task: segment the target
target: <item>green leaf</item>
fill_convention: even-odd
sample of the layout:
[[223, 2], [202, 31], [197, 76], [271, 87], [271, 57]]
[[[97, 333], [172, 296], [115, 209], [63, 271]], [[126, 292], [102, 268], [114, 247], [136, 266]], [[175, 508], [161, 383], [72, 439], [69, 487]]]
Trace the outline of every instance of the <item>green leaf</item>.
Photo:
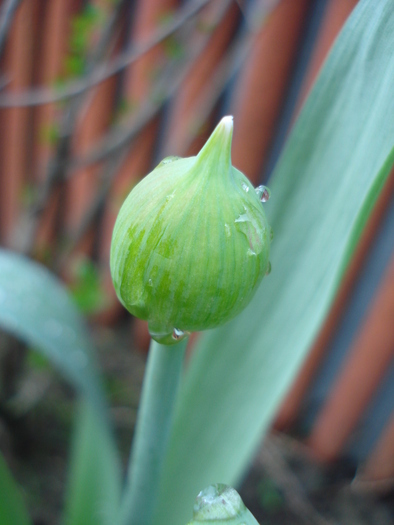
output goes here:
[[233, 321], [222, 328], [205, 334], [191, 360], [182, 388], [163, 479], [155, 524], [181, 525], [189, 519], [194, 498], [201, 488], [215, 482], [234, 484], [239, 480], [274, 416], [276, 410], [299, 369], [328, 310], [364, 225], [394, 161], [394, 53], [394, 13], [391, 0], [380, 1], [363, 0], [358, 5], [343, 29], [293, 130], [270, 184], [273, 195], [266, 208], [276, 236], [272, 244], [272, 274], [265, 278], [250, 306]]
[[62, 374], [68, 380], [94, 404], [100, 413], [105, 413], [105, 405], [94, 356], [93, 346], [75, 306], [63, 286], [46, 268], [30, 260], [10, 251], [0, 249], [0, 327], [41, 351]]
[[[60, 282], [45, 268], [17, 254], [0, 249], [0, 327], [26, 342], [47, 358], [60, 372], [86, 399], [82, 409], [83, 416], [78, 419], [68, 492], [67, 509], [68, 524], [90, 523], [85, 516], [95, 517], [95, 524], [112, 524], [113, 513], [119, 504], [120, 484], [120, 467], [113, 438], [107, 416], [107, 410], [94, 357], [92, 342], [86, 331], [75, 305]], [[111, 520], [107, 515], [112, 512]]]
[[25, 508], [24, 502], [16, 484], [9, 471], [2, 455], [0, 451], [0, 523], [12, 525], [30, 525], [31, 521]]
[[116, 523], [116, 516], [119, 510], [120, 494], [120, 477], [119, 464], [110, 435], [104, 432], [95, 412], [90, 404], [81, 403], [79, 410], [72, 452], [72, 458], [70, 470], [70, 483], [66, 501], [65, 521], [66, 525], [91, 525], [106, 524], [111, 525]]

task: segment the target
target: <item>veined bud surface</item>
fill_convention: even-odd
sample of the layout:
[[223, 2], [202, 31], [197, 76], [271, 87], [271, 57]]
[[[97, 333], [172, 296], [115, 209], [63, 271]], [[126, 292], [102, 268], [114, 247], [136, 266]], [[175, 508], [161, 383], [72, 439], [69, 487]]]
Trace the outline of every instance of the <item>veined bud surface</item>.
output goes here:
[[262, 205], [269, 195], [268, 190], [261, 186], [255, 190], [247, 178], [231, 164], [232, 116], [223, 118], [197, 156], [186, 158], [170, 157], [164, 160], [130, 192], [119, 213], [112, 237], [110, 264], [114, 286], [121, 303], [134, 315], [148, 321], [149, 331], [155, 340], [164, 344], [173, 344], [190, 332], [214, 328], [226, 322], [242, 311], [250, 301], [263, 277], [270, 269], [269, 256], [271, 233]]
[[244, 504], [240, 496], [236, 490], [224, 484], [214, 484], [201, 491], [197, 496], [193, 511], [193, 520], [186, 525], [200, 525], [204, 523], [211, 525], [259, 525], [254, 517]]

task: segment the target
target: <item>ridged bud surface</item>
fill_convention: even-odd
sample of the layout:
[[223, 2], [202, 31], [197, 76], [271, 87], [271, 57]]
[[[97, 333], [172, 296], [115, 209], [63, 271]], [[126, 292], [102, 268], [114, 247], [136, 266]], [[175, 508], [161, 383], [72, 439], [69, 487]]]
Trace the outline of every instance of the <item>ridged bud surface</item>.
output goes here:
[[255, 190], [246, 177], [231, 164], [232, 117], [224, 117], [196, 157], [184, 158], [170, 157], [164, 160], [132, 190], [119, 212], [112, 238], [110, 265], [113, 282], [120, 301], [135, 316], [148, 320], [150, 333], [157, 341], [166, 344], [176, 343], [185, 333], [217, 327], [235, 316], [249, 303], [265, 273], [269, 271], [269, 249], [271, 232], [262, 206], [261, 187]]

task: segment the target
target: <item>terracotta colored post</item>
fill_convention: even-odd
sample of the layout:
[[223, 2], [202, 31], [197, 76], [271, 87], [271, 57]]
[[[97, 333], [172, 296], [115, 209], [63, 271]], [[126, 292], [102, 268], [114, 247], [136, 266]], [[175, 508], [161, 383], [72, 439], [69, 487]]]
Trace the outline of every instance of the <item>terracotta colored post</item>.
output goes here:
[[367, 406], [385, 374], [394, 354], [394, 332], [393, 328], [394, 310], [394, 257], [383, 278], [371, 307], [350, 350], [349, 356], [332, 390], [331, 394], [319, 416], [308, 440], [308, 444], [315, 455], [322, 460], [333, 460], [338, 456]]
[[[29, 108], [14, 108], [1, 109], [0, 116], [1, 141], [0, 146], [1, 155], [0, 162], [0, 241], [9, 246], [14, 246], [13, 231], [17, 223], [21, 209], [21, 198], [24, 187], [28, 165], [28, 122], [31, 112]], [[19, 7], [15, 15], [6, 47], [4, 70], [11, 83], [5, 88], [10, 91], [15, 91], [28, 89], [31, 79], [32, 47], [34, 12], [34, 0], [25, 0]]]
[[308, 0], [282, 0], [273, 11], [256, 36], [250, 55], [241, 73], [239, 82], [235, 89], [235, 93], [232, 108], [235, 123], [234, 132], [232, 157], [234, 165], [243, 172], [256, 184], [259, 180], [264, 163], [266, 159], [291, 73], [291, 68], [297, 52], [297, 47], [301, 37], [309, 4]]
[[[40, 37], [39, 56], [35, 56], [35, 65], [38, 69], [37, 78], [39, 85], [50, 86], [59, 78], [63, 72], [65, 56], [68, 48], [69, 25], [73, 4], [68, 0], [54, 0], [47, 4], [47, 8], [43, 10], [43, 16], [38, 22], [40, 26]], [[35, 109], [35, 125], [34, 136], [35, 142], [34, 161], [36, 165], [35, 174], [39, 182], [45, 178], [46, 167], [53, 150], [49, 135], [56, 125], [58, 114], [55, 104], [45, 104]]]
[[346, 20], [356, 5], [358, 0], [330, 0], [327, 6], [322, 26], [319, 33], [319, 37], [314, 50], [299, 99], [297, 113], [302, 105], [310, 90], [329, 51]]
[[[116, 77], [111, 77], [90, 91], [80, 111], [73, 140], [73, 156], [82, 157], [94, 144], [98, 142], [110, 125], [113, 115], [115, 90], [117, 81]], [[96, 166], [89, 166], [71, 174], [67, 190], [67, 228], [72, 231], [77, 228], [93, 200], [97, 189], [97, 175], [100, 168]], [[92, 5], [99, 9], [102, 16], [108, 19], [111, 7], [109, 3], [104, 0], [93, 0]], [[96, 41], [100, 36], [105, 23], [102, 22], [100, 28], [96, 28], [91, 36], [89, 44], [90, 49], [94, 48]], [[108, 60], [108, 55], [102, 61]], [[112, 47], [115, 42], [111, 42]]]
[[[201, 122], [199, 110], [199, 102], [204, 92], [212, 87], [212, 78], [219, 63], [226, 51], [239, 21], [240, 15], [237, 5], [233, 4], [228, 9], [223, 19], [217, 26], [212, 28], [210, 33], [198, 31], [198, 26], [193, 37], [193, 45], [197, 48], [202, 45], [206, 45], [205, 51], [196, 58], [191, 69], [179, 88], [170, 110], [169, 122], [166, 131], [165, 141], [163, 147], [163, 157], [170, 155], [186, 156], [196, 154], [205, 141], [205, 136], [200, 140], [201, 144], [195, 144], [191, 147], [193, 140], [200, 130], [201, 125], [207, 123]], [[213, 3], [203, 10], [200, 15], [198, 25], [203, 27], [208, 26], [220, 13], [222, 6], [218, 3]]]
[[394, 414], [387, 425], [377, 443], [374, 449], [368, 458], [364, 466], [361, 468], [351, 486], [359, 492], [366, 491], [372, 491], [384, 493], [392, 491], [394, 487]]

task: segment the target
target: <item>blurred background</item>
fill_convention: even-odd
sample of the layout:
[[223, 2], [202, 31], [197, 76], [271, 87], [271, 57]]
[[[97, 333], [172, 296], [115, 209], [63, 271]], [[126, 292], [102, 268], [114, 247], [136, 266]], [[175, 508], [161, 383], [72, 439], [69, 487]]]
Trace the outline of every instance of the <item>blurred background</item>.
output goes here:
[[[255, 184], [267, 183], [292, 125], [338, 32], [357, 3], [353, 0], [4, 0], [0, 1], [0, 244], [44, 263], [66, 283], [80, 309], [87, 316], [99, 349], [114, 417], [126, 453], [130, 441], [149, 338], [145, 323], [128, 316], [116, 299], [109, 275], [109, 248], [114, 221], [123, 200], [136, 183], [167, 155], [187, 156], [196, 154], [222, 115], [234, 114], [233, 164]], [[394, 176], [392, 172], [377, 203], [330, 312], [297, 379], [279, 411], [272, 432], [245, 487], [245, 498], [256, 499], [267, 514], [283, 511], [283, 497], [291, 510], [278, 523], [323, 523], [310, 505], [317, 488], [352, 486], [348, 514], [343, 523], [390, 523], [394, 482]], [[0, 334], [0, 445], [13, 463], [20, 481], [32, 489], [31, 506], [36, 509], [37, 523], [51, 523], [58, 507], [64, 476], [64, 452], [68, 442], [63, 432], [71, 418], [68, 391], [58, 392], [54, 374], [10, 337]], [[376, 513], [368, 522], [369, 507], [358, 516], [352, 497], [362, 508], [360, 494], [374, 495]], [[48, 432], [47, 419], [56, 418], [56, 424]], [[44, 511], [43, 497], [54, 502]], [[42, 401], [51, 390], [53, 401]], [[39, 448], [35, 447], [40, 440], [50, 445]], [[33, 473], [42, 470], [41, 480]]]

